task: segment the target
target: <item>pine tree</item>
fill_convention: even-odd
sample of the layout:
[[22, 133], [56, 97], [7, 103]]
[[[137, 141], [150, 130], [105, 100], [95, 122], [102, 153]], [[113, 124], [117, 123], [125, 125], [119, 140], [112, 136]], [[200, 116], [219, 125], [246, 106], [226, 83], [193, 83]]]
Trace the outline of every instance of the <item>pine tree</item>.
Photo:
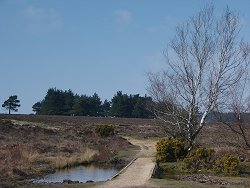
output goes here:
[[17, 99], [17, 95], [12, 95], [14, 96], [10, 96], [8, 100], [4, 101], [4, 104], [3, 102], [2, 107], [6, 108], [9, 112], [10, 115], [11, 111], [13, 111], [17, 112], [18, 110], [17, 108], [21, 106], [19, 103], [20, 103], [20, 100]]

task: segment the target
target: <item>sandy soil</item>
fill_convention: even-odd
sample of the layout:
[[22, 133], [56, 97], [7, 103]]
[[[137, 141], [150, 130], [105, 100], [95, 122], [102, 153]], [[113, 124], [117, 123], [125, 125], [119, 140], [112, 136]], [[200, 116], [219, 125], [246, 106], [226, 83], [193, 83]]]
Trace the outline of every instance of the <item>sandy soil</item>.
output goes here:
[[109, 181], [97, 187], [99, 188], [126, 187], [136, 186], [140, 186], [145, 185], [150, 178], [151, 178], [152, 174], [155, 164], [154, 160], [155, 148], [155, 141], [146, 139], [142, 140], [133, 139], [131, 138], [127, 138], [129, 142], [133, 144], [134, 145], [140, 146], [140, 151], [137, 155], [135, 160], [133, 161], [131, 165], [130, 165], [116, 177]]

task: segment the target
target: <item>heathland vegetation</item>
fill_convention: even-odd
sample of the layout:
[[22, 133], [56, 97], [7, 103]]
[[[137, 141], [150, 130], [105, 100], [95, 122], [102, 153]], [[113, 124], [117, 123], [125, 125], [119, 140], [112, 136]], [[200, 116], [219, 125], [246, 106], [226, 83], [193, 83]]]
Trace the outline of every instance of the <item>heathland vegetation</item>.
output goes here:
[[[159, 165], [159, 179], [153, 179], [149, 181], [147, 187], [180, 187], [180, 185], [190, 185], [190, 187], [218, 187], [225, 184], [240, 187], [249, 186], [250, 182], [248, 181], [250, 169], [250, 152], [244, 148], [244, 141], [236, 135], [224, 123], [211, 123], [202, 129], [196, 140], [194, 148], [189, 152], [187, 143], [183, 140], [176, 139], [164, 133], [164, 125], [161, 121], [154, 119], [124, 118], [69, 116], [25, 115], [0, 115], [0, 150], [1, 148], [0, 157], [0, 186], [7, 187], [50, 187], [71, 187], [67, 184], [61, 184], [39, 185], [30, 184], [29, 179], [41, 176], [50, 172], [54, 172], [58, 169], [72, 167], [76, 165], [91, 163], [101, 163], [122, 166], [126, 164], [135, 157], [140, 148], [132, 145], [123, 137], [127, 137], [141, 139], [141, 143], [160, 140], [157, 144], [155, 151], [147, 151], [151, 148], [141, 145], [142, 149], [149, 152], [156, 152], [156, 159]], [[95, 184], [80, 185], [73, 184], [72, 187], [85, 187], [94, 186]], [[250, 133], [250, 127], [248, 126], [247, 133]]]

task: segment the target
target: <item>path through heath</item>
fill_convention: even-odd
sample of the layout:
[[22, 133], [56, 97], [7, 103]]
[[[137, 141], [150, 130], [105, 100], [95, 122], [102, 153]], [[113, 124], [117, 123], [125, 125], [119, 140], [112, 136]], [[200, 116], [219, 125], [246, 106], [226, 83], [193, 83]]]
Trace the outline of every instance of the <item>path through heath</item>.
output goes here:
[[152, 174], [155, 164], [154, 160], [155, 148], [155, 141], [144, 139], [145, 140], [140, 140], [131, 138], [127, 138], [129, 142], [133, 144], [134, 145], [140, 146], [140, 151], [137, 155], [135, 160], [133, 161], [131, 165], [126, 168], [121, 174], [115, 178], [111, 180], [106, 182], [98, 187], [107, 188], [123, 187], [140, 186], [146, 184], [147, 180], [151, 178]]

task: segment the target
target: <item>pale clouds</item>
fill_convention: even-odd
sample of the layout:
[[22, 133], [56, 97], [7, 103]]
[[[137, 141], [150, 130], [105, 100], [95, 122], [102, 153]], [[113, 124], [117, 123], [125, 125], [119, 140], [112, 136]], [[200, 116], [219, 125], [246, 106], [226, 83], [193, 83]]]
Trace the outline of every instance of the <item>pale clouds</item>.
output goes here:
[[116, 17], [117, 21], [121, 24], [125, 24], [129, 23], [132, 19], [132, 13], [130, 11], [126, 10], [117, 10], [113, 12], [115, 13], [114, 14]]
[[51, 31], [57, 29], [58, 29], [63, 26], [63, 23], [59, 14], [55, 9], [51, 8], [46, 9], [44, 8], [32, 6], [30, 5], [25, 9], [24, 14], [27, 21], [28, 27], [29, 30], [33, 32], [44, 32]]

